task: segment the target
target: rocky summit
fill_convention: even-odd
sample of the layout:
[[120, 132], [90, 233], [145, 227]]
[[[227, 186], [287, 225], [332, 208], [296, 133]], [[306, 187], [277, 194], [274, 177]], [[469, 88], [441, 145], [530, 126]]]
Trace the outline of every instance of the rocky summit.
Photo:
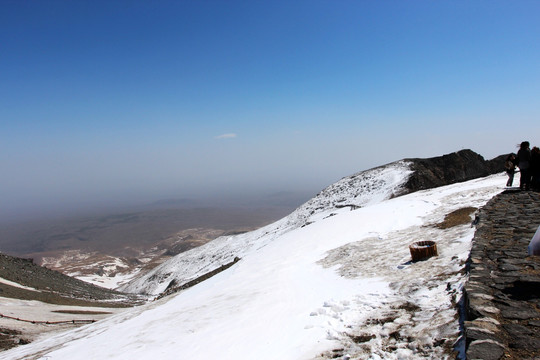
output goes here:
[[410, 163], [410, 167], [413, 172], [404, 187], [410, 192], [428, 189], [482, 177], [501, 172], [504, 170], [504, 162], [506, 155], [502, 155], [490, 160], [485, 160], [482, 156], [471, 150], [467, 149], [456, 152], [447, 154], [442, 156], [422, 159], [418, 158], [403, 160]]

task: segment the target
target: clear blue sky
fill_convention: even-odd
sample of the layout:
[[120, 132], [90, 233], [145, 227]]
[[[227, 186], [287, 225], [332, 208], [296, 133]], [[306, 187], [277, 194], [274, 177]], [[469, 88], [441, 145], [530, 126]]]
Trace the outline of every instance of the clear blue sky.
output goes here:
[[72, 209], [109, 203], [142, 202], [166, 198], [268, 194], [279, 191], [316, 192], [345, 175], [407, 157], [430, 157], [470, 147], [487, 158], [512, 151], [522, 139], [540, 145], [540, 1], [275, 1], [50, 1], [0, 0], [0, 216], [56, 209]]

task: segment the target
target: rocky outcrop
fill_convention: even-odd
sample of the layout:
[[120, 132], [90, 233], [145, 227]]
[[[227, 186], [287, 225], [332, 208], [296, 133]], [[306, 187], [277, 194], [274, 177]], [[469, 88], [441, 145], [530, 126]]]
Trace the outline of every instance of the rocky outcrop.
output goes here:
[[413, 173], [409, 178], [405, 185], [407, 192], [412, 192], [447, 185], [454, 183], [466, 181], [486, 176], [504, 171], [504, 161], [505, 155], [498, 156], [497, 158], [487, 161], [480, 155], [471, 150], [467, 149], [437, 157], [422, 159], [417, 158], [404, 160], [411, 164], [411, 169]]

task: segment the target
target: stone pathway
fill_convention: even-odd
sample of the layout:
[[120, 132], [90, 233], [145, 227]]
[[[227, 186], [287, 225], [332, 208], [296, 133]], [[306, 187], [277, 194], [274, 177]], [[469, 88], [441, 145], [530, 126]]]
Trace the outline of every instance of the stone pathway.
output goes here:
[[467, 359], [540, 359], [540, 256], [528, 256], [526, 248], [540, 224], [540, 194], [536, 192], [508, 191], [495, 197], [481, 209], [470, 257], [470, 278], [465, 287], [465, 307], [467, 312], [465, 324], [465, 330], [467, 349]]

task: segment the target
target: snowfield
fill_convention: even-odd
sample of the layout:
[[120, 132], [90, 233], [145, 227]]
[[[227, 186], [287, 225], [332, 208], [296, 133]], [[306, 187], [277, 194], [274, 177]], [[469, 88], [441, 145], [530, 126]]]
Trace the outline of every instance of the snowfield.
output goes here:
[[[37, 342], [0, 353], [0, 359], [86, 359], [281, 359], [454, 359], [453, 348], [459, 338], [459, 319], [457, 307], [465, 277], [463, 270], [475, 230], [469, 223], [445, 229], [435, 227], [449, 212], [466, 207], [480, 207], [505, 188], [506, 176], [502, 174], [396, 197], [410, 172], [407, 163], [400, 162], [345, 178], [325, 190], [284, 219], [254, 232], [218, 239], [174, 258], [146, 276], [131, 282], [124, 290], [157, 294], [164, 290], [173, 279], [181, 284], [231, 261], [237, 256], [242, 259], [228, 269], [195, 286], [171, 296], [117, 314], [93, 324]], [[439, 256], [412, 264], [408, 247], [411, 243], [423, 240], [436, 240]]]

